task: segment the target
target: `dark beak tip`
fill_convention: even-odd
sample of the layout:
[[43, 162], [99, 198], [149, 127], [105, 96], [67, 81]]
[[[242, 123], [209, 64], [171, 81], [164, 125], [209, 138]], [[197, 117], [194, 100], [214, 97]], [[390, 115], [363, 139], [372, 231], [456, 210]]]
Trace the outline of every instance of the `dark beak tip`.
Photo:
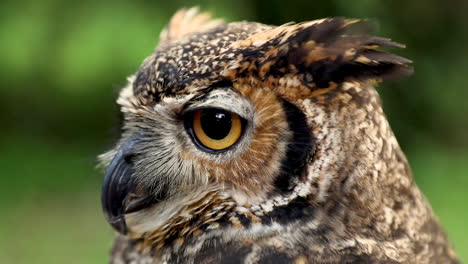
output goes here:
[[127, 231], [127, 226], [123, 215], [119, 215], [121, 216], [114, 217], [109, 219], [108, 217], [107, 219], [108, 223], [117, 231], [123, 235], [126, 235], [128, 230]]
[[123, 158], [122, 151], [119, 151], [116, 155], [107, 169], [102, 187], [101, 200], [103, 211], [106, 219], [113, 228], [122, 234], [126, 234], [127, 230], [123, 212], [122, 214], [123, 206], [123, 202], [129, 191], [131, 174], [130, 173], [129, 166]]
[[117, 231], [125, 235], [128, 230], [125, 219], [125, 215], [144, 209], [165, 198], [166, 192], [160, 192], [157, 196], [149, 195], [145, 191], [136, 192], [137, 185], [132, 179], [132, 174], [133, 168], [132, 159], [136, 155], [132, 152], [136, 141], [137, 135], [131, 137], [122, 145], [120, 150], [116, 153], [108, 167], [106, 173], [102, 187], [101, 200], [103, 211], [109, 224]]

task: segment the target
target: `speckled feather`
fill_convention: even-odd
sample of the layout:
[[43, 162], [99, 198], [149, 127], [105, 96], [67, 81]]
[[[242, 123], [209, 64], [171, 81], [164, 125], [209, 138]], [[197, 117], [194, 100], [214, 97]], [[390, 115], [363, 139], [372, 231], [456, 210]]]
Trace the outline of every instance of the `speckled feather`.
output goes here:
[[[412, 70], [407, 59], [385, 52], [380, 48], [400, 48], [404, 46], [388, 39], [371, 36], [366, 22], [335, 18], [276, 27], [250, 22], [223, 23], [193, 9], [178, 11], [161, 35], [160, 43], [153, 54], [144, 61], [139, 71], [122, 91], [118, 100], [125, 115], [124, 133], [116, 148], [101, 157], [107, 165], [126, 139], [137, 132], [147, 144], [139, 148], [141, 158], [136, 165], [134, 175], [142, 192], [160, 192], [162, 188], [174, 189], [167, 200], [147, 210], [126, 215], [129, 232], [118, 237], [112, 252], [111, 263], [389, 263], [458, 263], [457, 257], [426, 200], [414, 183], [409, 165], [396, 140], [383, 112], [378, 94], [373, 87], [379, 80], [411, 74]], [[247, 141], [221, 158], [205, 155], [191, 146], [177, 120], [188, 102], [218, 100], [220, 96], [206, 99], [207, 94], [227, 86], [231, 92], [221, 90], [221, 98], [239, 98], [239, 112], [254, 112], [253, 125], [245, 137]], [[170, 174], [172, 178], [157, 188], [153, 175]], [[164, 164], [150, 158], [156, 155], [172, 156]]]

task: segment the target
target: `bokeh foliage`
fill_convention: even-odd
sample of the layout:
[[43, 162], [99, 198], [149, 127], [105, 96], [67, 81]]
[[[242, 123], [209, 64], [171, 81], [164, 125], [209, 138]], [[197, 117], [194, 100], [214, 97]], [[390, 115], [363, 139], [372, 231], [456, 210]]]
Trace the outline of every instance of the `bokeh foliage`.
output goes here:
[[428, 197], [463, 260], [468, 261], [468, 220], [466, 187], [468, 183], [468, 113], [465, 101], [468, 97], [468, 2], [464, 0], [402, 0], [386, 1], [382, 0], [284, 1], [277, 0], [241, 1], [214, 0], [208, 1], [122, 1], [91, 1], [28, 0], [0, 2], [0, 150], [0, 263], [105, 263], [113, 234], [101, 214], [99, 198], [101, 174], [95, 167], [95, 155], [110, 147], [117, 134], [117, 116], [114, 102], [118, 89], [126, 83], [125, 77], [136, 71], [140, 63], [154, 48], [160, 31], [176, 9], [197, 5], [227, 20], [252, 20], [272, 24], [280, 24], [291, 21], [302, 21], [331, 16], [341, 16], [372, 19], [380, 24], [379, 35], [407, 44], [408, 48], [397, 52], [415, 61], [415, 74], [407, 79], [382, 85], [380, 89], [389, 120], [412, 165], [417, 182]]

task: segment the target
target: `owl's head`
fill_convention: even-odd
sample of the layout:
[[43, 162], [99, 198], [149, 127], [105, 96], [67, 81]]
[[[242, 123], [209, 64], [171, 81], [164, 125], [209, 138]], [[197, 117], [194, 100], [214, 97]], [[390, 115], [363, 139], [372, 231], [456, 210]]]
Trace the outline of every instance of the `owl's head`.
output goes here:
[[[369, 159], [376, 164], [384, 159], [375, 152], [392, 148], [395, 143], [382, 140], [391, 134], [372, 85], [381, 79], [408, 74], [411, 70], [406, 59], [381, 51], [380, 47], [403, 47], [387, 39], [368, 36], [369, 27], [365, 22], [340, 18], [332, 18], [297, 24], [288, 24], [277, 27], [248, 22], [224, 23], [192, 9], [178, 12], [161, 35], [160, 42], [154, 53], [145, 60], [136, 75], [129, 78], [129, 83], [121, 92], [117, 101], [123, 114], [122, 134], [114, 149], [101, 156], [102, 163], [107, 167], [102, 197], [103, 206], [108, 220], [119, 232], [136, 236], [174, 227], [192, 229], [194, 234], [201, 230], [220, 228], [219, 218], [242, 226], [246, 222], [281, 221], [286, 207], [301, 204], [320, 204], [336, 193], [348, 192], [362, 177], [363, 182], [372, 180], [368, 173]], [[205, 228], [189, 226], [195, 223], [209, 224]]]

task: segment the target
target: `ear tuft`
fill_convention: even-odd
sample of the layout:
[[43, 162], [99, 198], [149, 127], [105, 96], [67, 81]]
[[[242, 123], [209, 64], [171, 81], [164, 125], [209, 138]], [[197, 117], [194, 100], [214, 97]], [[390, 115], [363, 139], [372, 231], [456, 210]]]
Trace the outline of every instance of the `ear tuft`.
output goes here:
[[209, 13], [205, 12], [200, 13], [198, 7], [193, 7], [189, 9], [181, 9], [176, 12], [172, 17], [169, 23], [166, 27], [160, 34], [160, 43], [164, 42], [169, 41], [177, 40], [189, 34], [205, 31], [220, 25], [224, 22], [220, 19], [211, 19], [211, 15]]
[[[413, 68], [407, 65], [411, 61], [402, 57], [382, 51], [381, 48], [404, 48], [404, 45], [394, 42], [389, 39], [369, 36], [374, 29], [373, 25], [367, 21], [355, 20], [349, 20], [338, 17], [297, 24], [282, 26], [254, 35], [238, 44], [245, 49], [244, 54], [248, 54], [245, 59], [258, 65], [258, 71], [263, 78], [273, 75], [282, 74], [286, 72], [300, 74], [310, 74], [316, 87], [321, 88], [328, 87], [331, 82], [340, 83], [353, 80], [364, 81], [371, 79], [385, 79], [409, 75]], [[268, 65], [268, 69], [262, 68], [263, 65]]]
[[[411, 74], [414, 69], [406, 64], [411, 63], [411, 61], [402, 57], [380, 50], [382, 48], [404, 48], [405, 46], [385, 38], [375, 37], [370, 36], [370, 33], [374, 31], [374, 26], [367, 21], [352, 20], [348, 20], [341, 18], [331, 18], [304, 28], [291, 38], [287, 45], [294, 48], [288, 50], [288, 60], [297, 66], [304, 67], [312, 74], [317, 87], [328, 87], [330, 82], [339, 83], [350, 80], [365, 81], [371, 79], [386, 79], [405, 76]], [[298, 57], [299, 54], [303, 55]]]

